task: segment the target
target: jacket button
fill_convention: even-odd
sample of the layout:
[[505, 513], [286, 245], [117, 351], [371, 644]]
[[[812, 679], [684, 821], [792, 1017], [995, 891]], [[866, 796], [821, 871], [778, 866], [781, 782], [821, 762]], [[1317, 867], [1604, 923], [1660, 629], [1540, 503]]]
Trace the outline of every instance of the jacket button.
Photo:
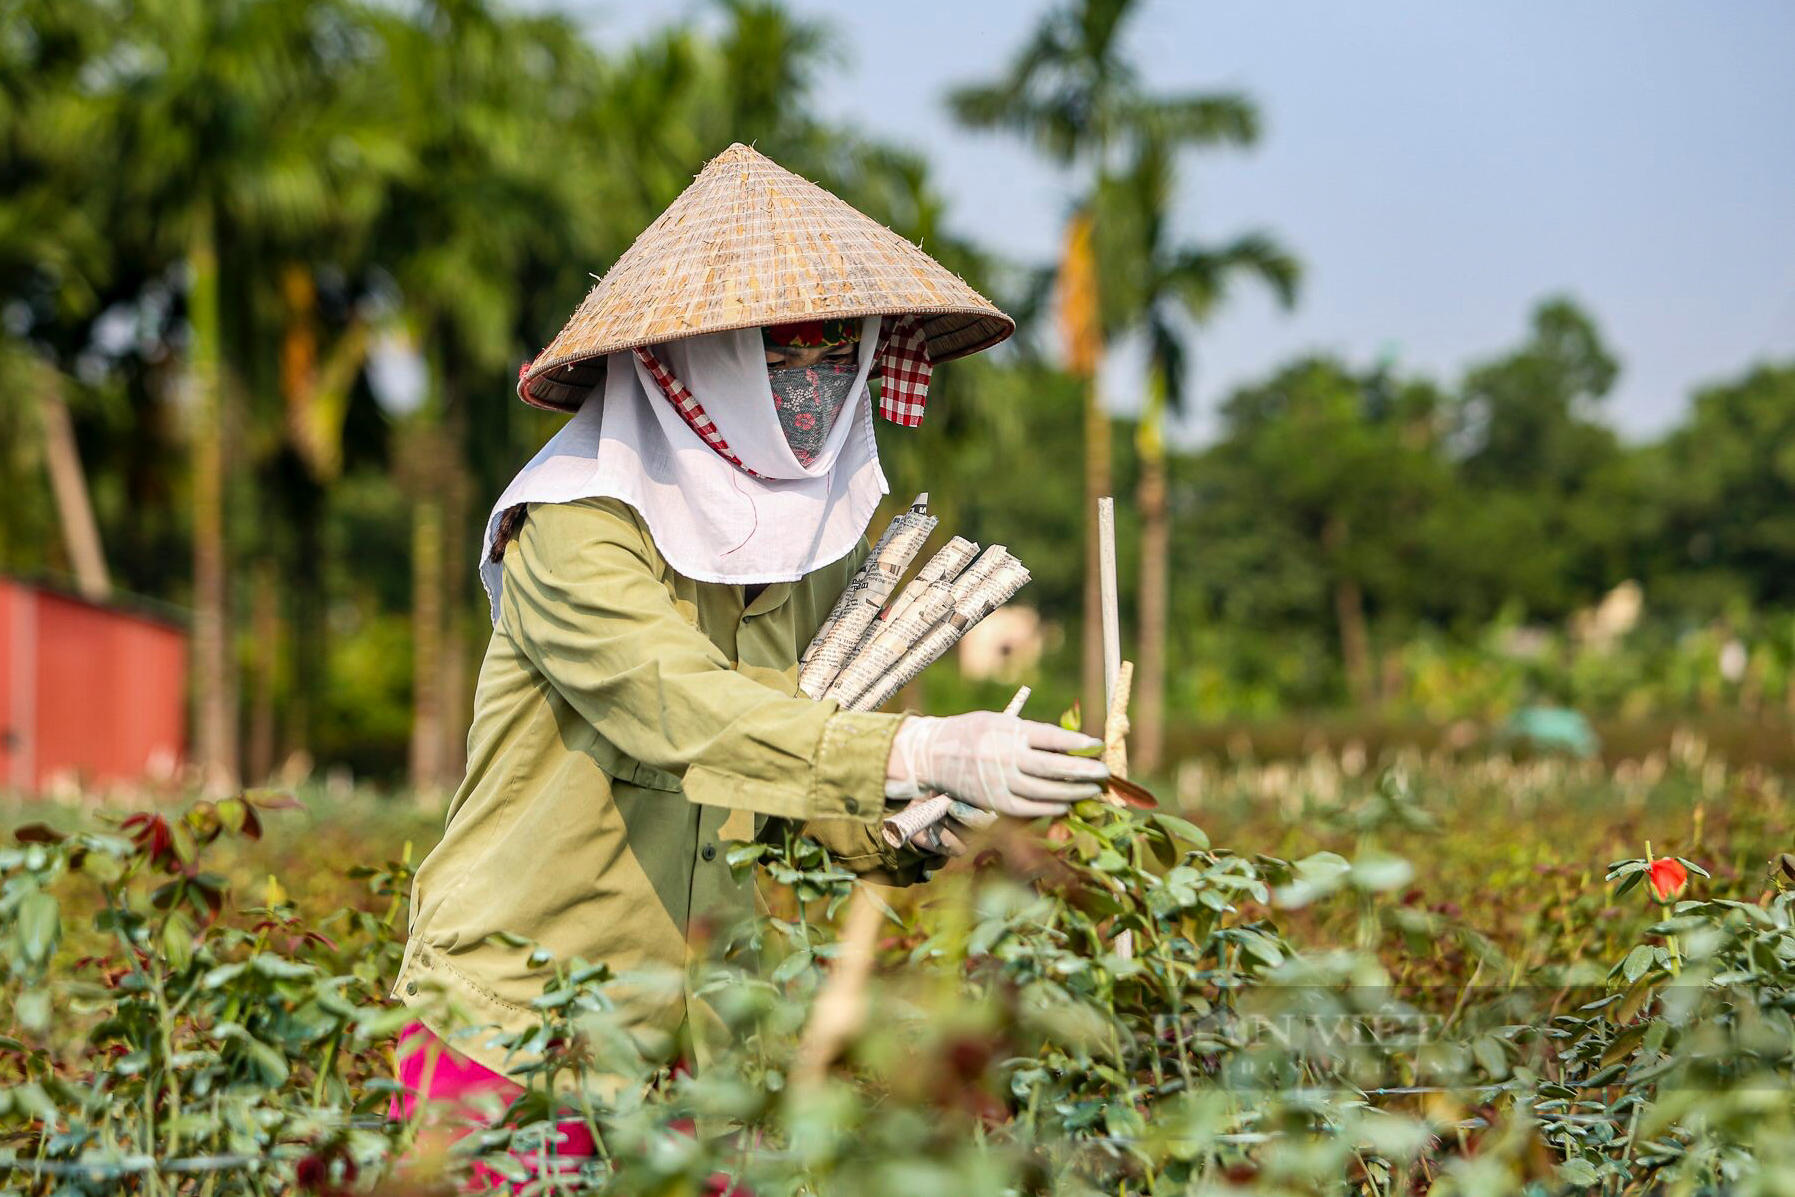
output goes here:
[[706, 861], [710, 861], [714, 859], [716, 852], [715, 846], [711, 844], [707, 844], [702, 847], [701, 854], [702, 858]]
[[415, 981], [413, 982], [408, 982], [405, 988], [405, 992], [409, 995], [415, 996], [418, 991], [418, 987]]
[[860, 808], [858, 801], [852, 798], [848, 798], [844, 800], [844, 808], [849, 815], [857, 814]]

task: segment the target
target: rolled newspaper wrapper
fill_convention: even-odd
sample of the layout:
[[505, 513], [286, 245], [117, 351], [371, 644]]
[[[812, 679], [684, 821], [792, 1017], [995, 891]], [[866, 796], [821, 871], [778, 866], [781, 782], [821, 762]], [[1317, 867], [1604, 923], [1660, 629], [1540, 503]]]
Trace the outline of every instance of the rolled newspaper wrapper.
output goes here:
[[916, 834], [949, 818], [975, 829], [982, 829], [995, 823], [999, 817], [994, 813], [977, 808], [944, 795], [936, 794], [910, 803], [900, 814], [887, 819], [882, 827], [882, 836], [891, 847], [899, 847], [913, 838]]
[[965, 570], [978, 554], [979, 546], [966, 538], [955, 536], [926, 562], [881, 616], [881, 622], [887, 626], [895, 625], [909, 613], [909, 609], [926, 595], [935, 584], [949, 584]]
[[896, 517], [887, 535], [881, 538], [879, 550], [867, 558], [870, 565], [857, 572], [837, 604], [838, 614], [829, 625], [827, 634], [812, 642], [818, 649], [800, 671], [799, 689], [808, 697], [819, 698], [827, 692], [844, 666], [856, 653], [865, 635], [905, 571], [939, 521], [916, 506]]
[[851, 708], [855, 700], [873, 688], [923, 635], [949, 617], [954, 609], [953, 596], [947, 583], [937, 582], [930, 587], [923, 597], [909, 605], [907, 614], [893, 623], [877, 625], [873, 634], [845, 666], [825, 696]]
[[952, 588], [957, 602], [987, 583], [998, 568], [1007, 562], [1016, 560], [1002, 544], [993, 544], [985, 549], [972, 564], [953, 579]]
[[978, 552], [975, 543], [956, 536], [932, 557], [892, 602], [851, 659], [846, 662], [824, 696], [837, 701], [847, 708], [875, 685], [919, 638], [949, 615], [954, 606], [953, 584]]
[[918, 832], [947, 816], [954, 799], [944, 794], [936, 794], [912, 801], [896, 814], [885, 819], [882, 826], [882, 836], [891, 847], [900, 847]]
[[[964, 563], [977, 546], [958, 538], [936, 554], [887, 611], [887, 617], [844, 665], [823, 695], [850, 709], [872, 709], [857, 705], [864, 696], [879, 689], [883, 678], [912, 647], [952, 614], [953, 610], [966, 604], [1004, 563], [1015, 560], [1002, 545], [991, 545], [968, 566]], [[926, 573], [932, 580], [918, 586]]]
[[965, 596], [957, 596], [953, 614], [932, 628], [914, 644], [883, 678], [856, 701], [856, 709], [877, 710], [932, 663], [946, 653], [968, 629], [1011, 598], [1029, 579], [1029, 571], [1006, 553], [1005, 558], [982, 583], [971, 586]]
[[[895, 519], [887, 527], [849, 581], [799, 659], [800, 676], [831, 636], [841, 616], [851, 605], [864, 588], [866, 575], [875, 568], [876, 561], [900, 527]], [[926, 512], [928, 492], [921, 492], [911, 506], [910, 512]]]
[[[891, 847], [900, 847], [921, 830], [947, 817], [951, 817], [971, 827], [982, 828], [996, 822], [997, 815], [962, 802], [943, 794], [935, 794], [911, 802], [898, 814], [887, 818], [882, 825], [882, 836]], [[1003, 710], [1005, 714], [1019, 715], [1032, 691], [1030, 687], [1022, 686]]]

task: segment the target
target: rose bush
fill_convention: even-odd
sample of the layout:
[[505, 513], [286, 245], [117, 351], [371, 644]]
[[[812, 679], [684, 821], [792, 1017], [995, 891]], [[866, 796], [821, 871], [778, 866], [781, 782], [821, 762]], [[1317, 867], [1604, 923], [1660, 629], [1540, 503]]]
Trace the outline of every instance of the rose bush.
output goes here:
[[[560, 1104], [590, 1120], [603, 1153], [553, 1184], [621, 1194], [697, 1193], [719, 1171], [762, 1193], [1263, 1192], [1776, 1191], [1775, 1163], [1795, 1140], [1789, 1101], [1795, 961], [1781, 781], [1689, 759], [1603, 773], [1591, 765], [1401, 761], [1373, 776], [1320, 757], [1300, 764], [1215, 768], [1184, 778], [1187, 815], [1085, 806], [1052, 838], [1012, 825], [920, 890], [883, 892], [868, 978], [856, 989], [838, 929], [857, 883], [808, 840], [741, 846], [733, 865], [757, 872], [770, 912], [742, 931], [702, 985], [727, 1034], [696, 1076], [668, 1069], [674, 1046], [634, 1039], [616, 1020], [614, 995], [643, 978], [613, 976], [602, 961], [549, 961], [538, 1026], [515, 1038], [526, 1096], [443, 1159], [419, 1155], [416, 1126], [386, 1123], [393, 1031], [410, 1016], [383, 1000], [399, 955], [413, 847], [431, 828], [399, 803], [289, 811], [268, 794], [121, 814], [55, 809], [22, 813], [0, 858], [0, 921], [9, 1037], [0, 1042], [0, 1118], [9, 1186], [42, 1193], [350, 1191], [426, 1185], [480, 1160], [521, 1181]], [[1685, 852], [1591, 865], [1649, 836]], [[823, 1048], [818, 1008], [852, 1014]], [[382, 865], [345, 865], [378, 842], [396, 845]], [[630, 1080], [620, 1091], [582, 1083], [601, 1074]]]

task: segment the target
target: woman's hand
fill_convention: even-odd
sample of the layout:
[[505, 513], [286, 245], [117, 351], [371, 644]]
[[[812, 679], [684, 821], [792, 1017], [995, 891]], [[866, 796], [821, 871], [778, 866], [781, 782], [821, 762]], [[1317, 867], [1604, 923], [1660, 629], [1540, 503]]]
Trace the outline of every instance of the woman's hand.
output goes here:
[[923, 853], [957, 858], [966, 852], [966, 843], [949, 826], [950, 819], [944, 818], [918, 830], [910, 837], [909, 844]]
[[888, 763], [887, 797], [915, 797], [926, 791], [942, 792], [980, 809], [1025, 818], [1063, 815], [1071, 803], [1098, 795], [1110, 773], [1100, 761], [1068, 754], [1100, 747], [1102, 741], [1051, 725], [993, 712], [975, 712], [951, 717], [912, 717], [905, 720], [896, 734]]

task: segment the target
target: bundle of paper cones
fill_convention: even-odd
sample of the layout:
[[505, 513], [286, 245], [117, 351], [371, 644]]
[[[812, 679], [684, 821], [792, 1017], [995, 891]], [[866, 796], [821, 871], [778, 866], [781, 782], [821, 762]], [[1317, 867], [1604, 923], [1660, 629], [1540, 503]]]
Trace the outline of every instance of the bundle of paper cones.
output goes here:
[[927, 513], [927, 493], [893, 521], [849, 583], [801, 659], [799, 689], [810, 698], [834, 700], [846, 710], [876, 710], [957, 643], [967, 630], [1009, 600], [1029, 579], [1029, 571], [1000, 544], [985, 549], [957, 535], [930, 558], [900, 592], [897, 585], [939, 521]]
[[[843, 709], [875, 711], [955, 645], [967, 630], [1008, 601], [1030, 578], [1028, 570], [1000, 544], [983, 549], [958, 535], [930, 557], [900, 591], [899, 584], [939, 521], [928, 513], [926, 492], [892, 522], [849, 583], [800, 660], [799, 689], [811, 699], [834, 699]], [[1102, 797], [1115, 805], [1155, 806], [1153, 796], [1127, 780], [1126, 745], [1133, 663], [1121, 661], [1115, 634], [1113, 516], [1104, 509], [1106, 640], [1109, 701], [1105, 719], [1103, 757], [1113, 776]], [[995, 817], [942, 794], [915, 800], [885, 822], [884, 837], [895, 847], [949, 817], [972, 826], [987, 826]], [[1006, 707], [1006, 713], [1019, 714], [1030, 693], [1024, 686]]]
[[[845, 709], [871, 711], [881, 707], [955, 645], [965, 632], [1014, 596], [1029, 579], [1029, 571], [1000, 544], [984, 548], [958, 535], [930, 557], [900, 591], [898, 584], [939, 521], [928, 513], [926, 492], [892, 522], [849, 583], [801, 659], [799, 689], [811, 699], [834, 699]], [[884, 835], [895, 847], [949, 815], [971, 825], [987, 825], [994, 816], [940, 795], [913, 802], [886, 823]], [[1012, 714], [1027, 697], [1026, 687], [1011, 704]]]

